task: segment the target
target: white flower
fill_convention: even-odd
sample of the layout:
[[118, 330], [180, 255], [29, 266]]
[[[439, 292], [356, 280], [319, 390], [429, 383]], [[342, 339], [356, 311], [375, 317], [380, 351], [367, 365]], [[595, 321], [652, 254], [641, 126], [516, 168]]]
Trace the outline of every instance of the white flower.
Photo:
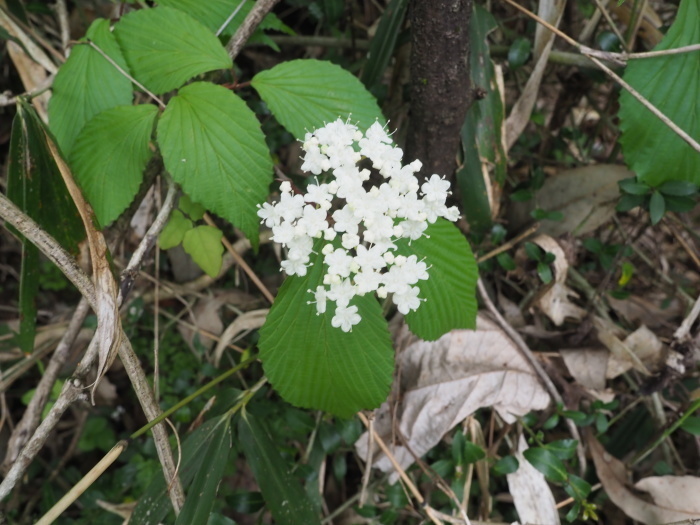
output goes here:
[[[354, 124], [339, 119], [305, 135], [303, 146], [304, 155], [302, 170], [316, 175], [333, 176], [331, 181], [310, 183], [304, 195], [297, 194], [288, 180], [280, 185], [280, 201], [273, 205], [266, 203], [258, 206], [258, 215], [264, 224], [272, 229], [273, 239], [287, 248], [286, 259], [282, 263], [282, 269], [290, 275], [305, 276], [313, 253], [324, 263], [323, 284], [307, 292], [313, 295], [317, 314], [325, 314], [328, 300], [335, 304], [335, 314], [331, 320], [332, 326], [348, 332], [361, 321], [357, 306], [348, 306], [354, 297], [375, 292], [381, 299], [390, 294], [399, 312], [404, 314], [417, 309], [424, 300], [419, 298], [418, 282], [429, 278], [429, 265], [415, 255], [397, 255], [398, 246], [422, 238], [429, 224], [442, 217], [455, 222], [460, 216], [456, 207], [446, 208], [445, 201], [451, 193], [446, 178], [435, 175], [421, 185], [415, 174], [423, 167], [418, 160], [402, 166], [403, 151], [395, 146], [386, 128], [376, 121], [363, 135]], [[377, 186], [371, 185], [371, 171], [358, 166], [363, 157], [368, 159], [372, 166], [385, 180]]]
[[338, 306], [334, 316], [331, 321], [332, 326], [337, 328], [339, 327], [345, 332], [349, 332], [352, 330], [352, 326], [358, 324], [361, 320], [361, 316], [357, 313], [358, 309], [357, 306], [344, 307]]

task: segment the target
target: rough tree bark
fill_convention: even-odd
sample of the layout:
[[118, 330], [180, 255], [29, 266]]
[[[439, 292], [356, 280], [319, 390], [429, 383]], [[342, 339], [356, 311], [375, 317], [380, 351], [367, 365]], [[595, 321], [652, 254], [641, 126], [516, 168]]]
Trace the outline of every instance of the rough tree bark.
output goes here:
[[434, 173], [445, 175], [453, 181], [456, 164], [455, 157], [459, 150], [460, 138], [459, 132], [473, 97], [469, 72], [469, 22], [473, 6], [473, 0], [411, 0], [410, 15], [412, 40], [411, 63], [411, 107], [410, 122], [406, 144], [406, 159], [419, 158], [423, 164], [422, 174], [427, 177]]

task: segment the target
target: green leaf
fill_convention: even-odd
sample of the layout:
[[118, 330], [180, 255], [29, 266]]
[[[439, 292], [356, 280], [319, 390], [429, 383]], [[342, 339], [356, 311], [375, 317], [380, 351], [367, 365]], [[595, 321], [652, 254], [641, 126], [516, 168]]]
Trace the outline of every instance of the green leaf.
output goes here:
[[[686, 180], [700, 185], [700, 155], [627, 92], [623, 91], [620, 97], [621, 141], [626, 162], [642, 181], [654, 186], [670, 180]], [[700, 136], [700, 97], [688, 95], [700, 92], [700, 52], [679, 54], [629, 61], [623, 78], [684, 131], [697, 140]], [[682, 0], [675, 21], [655, 51], [675, 48], [700, 43], [700, 3], [696, 0]]]
[[548, 284], [552, 281], [553, 277], [552, 273], [551, 268], [548, 263], [540, 262], [537, 265], [537, 271], [538, 275], [544, 284]]
[[567, 482], [564, 488], [569, 495], [578, 501], [584, 500], [589, 495], [592, 488], [590, 484], [581, 478], [569, 473]]
[[397, 243], [398, 248], [397, 252], [407, 256], [413, 254], [417, 255], [419, 260], [425, 259], [428, 269], [429, 279], [420, 281], [417, 285], [420, 290], [419, 298], [426, 299], [417, 310], [409, 312], [406, 316], [406, 321], [411, 331], [424, 340], [435, 340], [444, 334], [454, 329], [475, 329], [477, 305], [475, 293], [478, 275], [476, 262], [468, 242], [454, 224], [440, 217], [434, 224], [429, 225], [423, 237], [408, 244], [405, 239]]
[[183, 194], [179, 199], [178, 204], [178, 208], [192, 220], [195, 221], [202, 219], [206, 210], [204, 207], [197, 203], [192, 201], [187, 195]]
[[159, 122], [157, 136], [166, 169], [192, 199], [231, 222], [243, 231], [257, 248], [259, 222], [256, 205], [266, 199], [272, 177], [272, 163], [266, 143], [256, 116], [239, 97], [222, 87], [202, 82], [186, 86], [170, 101]]
[[529, 39], [523, 38], [516, 38], [511, 45], [508, 51], [508, 61], [511, 67], [515, 69], [523, 65], [527, 62], [530, 55], [531, 47], [531, 43]]
[[320, 520], [307, 496], [301, 486], [291, 475], [285, 465], [285, 461], [280, 455], [263, 422], [249, 412], [243, 412], [238, 425], [238, 434], [241, 446], [274, 520], [279, 525], [320, 524]]
[[644, 204], [647, 200], [646, 196], [642, 195], [623, 194], [616, 208], [617, 211], [622, 212], [628, 211]]
[[[354, 299], [351, 304], [357, 306], [362, 319], [348, 334], [330, 324], [335, 312], [335, 303], [329, 302], [325, 313], [318, 316], [315, 304], [307, 304], [315, 297], [307, 291], [321, 285], [326, 268], [320, 261], [320, 256], [316, 256], [305, 277], [291, 276], [286, 278], [260, 332], [260, 355], [265, 372], [271, 383], [284, 399], [297, 406], [324, 410], [343, 417], [348, 417], [360, 410], [377, 408], [387, 397], [392, 380], [394, 363], [391, 339], [379, 303], [369, 294]], [[313, 251], [321, 254], [321, 244], [317, 243]]]
[[684, 197], [693, 195], [698, 192], [698, 186], [688, 181], [676, 180], [674, 181], [667, 181], [657, 188], [659, 192], [665, 195], [671, 196]]
[[339, 118], [344, 119], [348, 118], [364, 132], [368, 128], [377, 120], [383, 125], [385, 121], [375, 99], [365, 88], [359, 80], [346, 70], [332, 63], [309, 59], [298, 59], [284, 62], [268, 70], [260, 72], [252, 79], [251, 84], [258, 92], [279, 122], [298, 139], [303, 139], [305, 134]]
[[662, 218], [665, 212], [665, 203], [663, 195], [657, 191], [654, 191], [651, 196], [649, 204], [649, 210], [651, 221], [653, 225], [657, 224]]
[[682, 423], [680, 428], [696, 436], [700, 435], [700, 417], [694, 416], [690, 416]]
[[105, 227], [115, 220], [132, 202], [141, 184], [145, 167], [152, 155], [152, 151], [149, 146], [158, 109], [152, 105], [141, 105], [137, 106], [120, 106], [103, 111], [87, 122], [75, 141], [70, 158], [74, 171], [74, 176], [94, 210], [99, 223]]
[[678, 213], [683, 213], [691, 211], [695, 206], [697, 202], [695, 198], [687, 197], [680, 197], [665, 195], [664, 198], [666, 210]]
[[470, 441], [466, 441], [464, 448], [464, 464], [468, 465], [469, 464], [474, 463], [486, 457], [486, 454], [482, 447], [479, 446]]
[[[200, 0], [160, 0], [157, 4], [178, 9], [200, 22], [213, 33], [217, 32], [228, 18], [241, 5], [241, 0], [208, 0], [204, 3]], [[287, 26], [273, 13], [268, 13], [249, 40], [249, 42], [258, 41], [264, 36], [262, 31], [272, 29], [294, 35], [294, 31]], [[233, 35], [255, 4], [250, 0], [246, 0], [238, 12], [223, 30], [222, 36]]]
[[[179, 473], [183, 487], [187, 488], [197, 473], [201, 471], [201, 467], [206, 451], [216, 436], [222, 420], [218, 418], [207, 421], [186, 437], [182, 445], [182, 464]], [[165, 482], [162, 472], [160, 468], [154, 479], [139, 500], [129, 521], [130, 525], [150, 525], [161, 522], [172, 508], [168, 493], [168, 486]]]
[[[87, 44], [73, 46], [70, 56], [59, 70], [53, 83], [53, 92], [49, 105], [49, 113], [50, 127], [64, 155], [69, 158], [75, 140], [84, 125], [95, 115], [107, 109], [118, 106], [131, 104], [133, 95], [131, 82], [97, 51]], [[98, 19], [90, 25], [85, 38], [93, 42], [123, 69], [129, 71], [118, 44], [110, 31], [108, 20]]]
[[651, 189], [649, 185], [644, 183], [638, 182], [636, 178], [629, 178], [618, 181], [618, 185], [623, 192], [633, 195], [646, 195]]
[[[77, 252], [77, 244], [85, 235], [80, 219], [50, 152], [47, 148], [44, 132], [45, 128], [33, 107], [21, 97], [17, 104], [17, 111], [13, 120], [10, 142], [7, 184], [7, 197], [22, 211], [55, 237], [58, 242], [72, 253]], [[11, 228], [22, 242], [19, 293], [19, 332], [14, 340], [25, 354], [33, 352], [36, 329], [36, 299], [40, 285], [39, 252], [35, 245]]]
[[212, 435], [211, 439], [203, 453], [202, 463], [195, 475], [185, 503], [176, 521], [176, 525], [186, 525], [196, 523], [206, 523], [212, 510], [218, 487], [226, 467], [231, 445], [231, 433], [230, 418], [227, 414], [218, 421]]
[[543, 447], [556, 455], [560, 459], [565, 460], [570, 459], [574, 456], [577, 447], [578, 441], [574, 439], [563, 439], [548, 443]]
[[493, 470], [496, 475], [501, 475], [510, 474], [516, 472], [519, 466], [518, 459], [511, 455], [503, 457], [499, 460], [495, 462], [493, 466]]
[[134, 11], [124, 16], [115, 26], [115, 35], [122, 48], [127, 62], [135, 78], [156, 94], [160, 94], [180, 87], [188, 80], [195, 76], [209, 71], [232, 68], [232, 62], [225, 49], [211, 31], [195, 19], [179, 10], [165, 7]]
[[537, 447], [528, 449], [523, 452], [523, 456], [539, 471], [550, 481], [561, 483], [567, 480], [568, 473], [564, 464], [553, 452], [544, 448]]
[[158, 240], [159, 247], [164, 250], [167, 250], [180, 244], [188, 230], [193, 229], [193, 224], [191, 220], [187, 219], [180, 210], [174, 210], [171, 215], [169, 221], [163, 229]]
[[[505, 114], [503, 103], [496, 79], [494, 64], [491, 60], [487, 35], [498, 26], [491, 13], [476, 4], [470, 22], [471, 45], [470, 50], [470, 67], [472, 82], [479, 87], [484, 96], [475, 100], [467, 114], [460, 133], [462, 142], [464, 165], [457, 171], [456, 178], [460, 188], [464, 212], [470, 226], [478, 232], [486, 232], [492, 224], [491, 209], [487, 187], [493, 178], [497, 183], [502, 184], [505, 178], [507, 157], [502, 139]], [[532, 198], [531, 191], [528, 198]]]
[[371, 41], [367, 62], [362, 73], [361, 80], [368, 89], [379, 83], [394, 52], [397, 40], [402, 27], [408, 5], [408, 0], [391, 0], [381, 16], [377, 29]]
[[200, 225], [186, 231], [183, 237], [182, 244], [184, 249], [192, 258], [210, 277], [215, 278], [221, 269], [223, 256], [224, 247], [221, 241], [223, 237], [223, 233], [217, 228], [206, 225]]

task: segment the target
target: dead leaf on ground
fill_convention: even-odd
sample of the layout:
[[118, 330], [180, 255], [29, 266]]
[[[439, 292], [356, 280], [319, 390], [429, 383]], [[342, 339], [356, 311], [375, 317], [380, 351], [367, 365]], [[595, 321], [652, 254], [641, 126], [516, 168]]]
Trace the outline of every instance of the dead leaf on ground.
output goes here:
[[536, 302], [537, 306], [549, 317], [556, 326], [561, 326], [567, 318], [579, 320], [585, 315], [586, 311], [573, 303], [569, 298], [579, 296], [565, 284], [569, 265], [564, 250], [555, 239], [547, 235], [539, 235], [532, 240], [545, 251], [552, 253], [555, 257], [554, 264], [554, 279], [549, 288]]
[[569, 232], [577, 236], [593, 231], [608, 221], [614, 215], [619, 193], [618, 181], [626, 178], [633, 177], [633, 173], [623, 166], [610, 164], [599, 164], [567, 170], [547, 178], [542, 188], [538, 191], [534, 200], [512, 203], [508, 211], [508, 219], [511, 224], [525, 225], [534, 221], [530, 214], [536, 207], [549, 211], [557, 211], [562, 213], [563, 217], [561, 221], [542, 220], [539, 232], [555, 237]]
[[567, 368], [572, 377], [581, 385], [586, 388], [594, 390], [604, 390], [606, 381], [606, 374], [610, 353], [609, 351], [603, 348], [581, 348], [577, 349], [561, 349], [560, 353]]
[[522, 454], [528, 447], [525, 438], [521, 435], [519, 439], [518, 449], [515, 455], [519, 463], [518, 469], [513, 473], [507, 475], [508, 486], [521, 523], [531, 523], [552, 525], [561, 523], [553, 494], [543, 474], [530, 464]]
[[654, 333], [645, 326], [641, 326], [622, 341], [614, 332], [613, 327], [618, 328], [610, 322], [596, 317], [593, 322], [597, 330], [598, 339], [609, 349], [611, 353], [607, 368], [606, 377], [612, 379], [633, 368], [645, 375], [649, 375], [661, 366], [666, 356], [663, 344]]
[[221, 335], [214, 351], [214, 364], [218, 367], [222, 356], [230, 342], [234, 342], [237, 336], [246, 332], [260, 328], [264, 323], [269, 310], [265, 309], [255, 310], [247, 312], [237, 317], [224, 331]]
[[[405, 469], [414, 462], [414, 455], [421, 457], [441, 440], [445, 434], [478, 409], [484, 407], [493, 407], [505, 421], [511, 422], [530, 411], [544, 409], [550, 402], [550, 397], [516, 346], [499, 327], [483, 315], [478, 315], [476, 331], [456, 330], [433, 342], [418, 341], [408, 346], [398, 357], [401, 399], [398, 406], [385, 402], [377, 411], [374, 424], [375, 431], [391, 448], [398, 463]], [[374, 466], [386, 472], [394, 471], [390, 461], [376, 450]], [[368, 438], [366, 433], [357, 441], [356, 448], [361, 457], [367, 457]], [[397, 418], [396, 425], [409, 448], [395, 438], [393, 416]]]
[[626, 469], [623, 463], [606, 452], [602, 446], [590, 432], [587, 441], [595, 466], [598, 477], [611, 500], [630, 518], [649, 525], [656, 525], [691, 519], [700, 517], [700, 500], [697, 496], [700, 491], [700, 481], [696, 478], [689, 476], [676, 477], [668, 476], [657, 478], [648, 478], [637, 483], [636, 488], [649, 491], [654, 501], [650, 502], [636, 493], [630, 488]]
[[651, 329], [657, 328], [665, 325], [670, 326], [673, 319], [683, 315], [683, 306], [680, 301], [675, 297], [667, 308], [661, 308], [657, 305], [662, 303], [666, 298], [665, 296], [659, 297], [650, 294], [650, 296], [644, 297], [633, 295], [625, 299], [617, 299], [611, 296], [606, 297], [608, 303], [615, 312], [629, 323], [634, 324], [641, 324], [645, 325]]

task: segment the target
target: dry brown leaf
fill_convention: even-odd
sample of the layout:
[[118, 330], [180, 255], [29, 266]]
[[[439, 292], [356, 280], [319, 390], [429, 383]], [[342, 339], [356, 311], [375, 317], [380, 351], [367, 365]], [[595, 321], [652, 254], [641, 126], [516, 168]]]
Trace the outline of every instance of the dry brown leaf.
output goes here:
[[658, 476], [643, 478], [634, 485], [636, 489], [649, 493], [654, 503], [660, 507], [691, 514], [696, 518], [700, 518], [700, 484], [700, 478], [693, 476]]
[[[627, 473], [624, 464], [606, 452], [601, 445], [590, 432], [587, 441], [596, 469], [597, 475], [609, 497], [628, 517], [649, 525], [657, 525], [700, 517], [700, 500], [696, 497], [700, 488], [696, 477], [692, 483], [682, 479], [690, 476], [681, 477], [681, 480], [672, 482], [640, 481], [637, 487], [651, 492], [656, 502], [650, 502], [637, 495], [629, 486]], [[671, 489], [663, 485], [675, 485], [680, 491], [682, 486], [695, 487], [688, 499], [680, 497], [674, 498], [668, 496]]]
[[614, 214], [619, 192], [618, 181], [625, 178], [634, 177], [633, 173], [623, 166], [610, 164], [599, 164], [564, 171], [547, 179], [541, 189], [537, 192], [535, 200], [514, 203], [509, 207], [508, 216], [509, 222], [520, 225], [532, 222], [530, 213], [537, 207], [550, 211], [560, 211], [563, 215], [562, 221], [542, 221], [539, 232], [556, 237], [565, 233], [580, 235], [593, 231], [608, 221]]
[[[513, 106], [509, 115], [506, 120], [506, 152], [510, 149], [522, 133], [529, 122], [531, 114], [538, 96], [540, 86], [548, 60], [554, 40], [554, 35], [550, 30], [537, 28], [540, 34], [536, 34], [534, 57], [535, 65], [525, 86], [519, 98]], [[540, 0], [539, 10], [540, 16], [544, 15], [546, 21], [557, 27], [566, 4], [566, 0]]]
[[552, 321], [557, 326], [562, 325], [567, 318], [580, 319], [586, 314], [585, 310], [572, 303], [569, 297], [577, 297], [576, 293], [565, 285], [569, 265], [564, 251], [557, 241], [548, 235], [539, 235], [532, 240], [545, 251], [552, 253], [555, 257], [554, 264], [554, 280], [549, 289], [537, 300], [536, 304]]
[[581, 348], [577, 349], [561, 349], [560, 353], [567, 368], [572, 377], [581, 385], [586, 388], [599, 391], [605, 388], [607, 370], [610, 352], [602, 348]]
[[97, 328], [96, 335], [99, 344], [97, 376], [91, 392], [92, 400], [94, 405], [94, 391], [100, 380], [115, 358], [120, 344], [122, 335], [121, 322], [118, 310], [118, 287], [111, 270], [109, 260], [107, 256], [108, 250], [104, 235], [96, 227], [97, 222], [92, 208], [83, 196], [73, 177], [69, 167], [63, 159], [52, 137], [44, 130], [44, 134], [47, 144], [72, 199], [80, 215], [87, 234], [93, 273], [92, 277], [95, 289], [96, 301]]
[[593, 322], [597, 330], [598, 339], [609, 349], [611, 353], [607, 368], [606, 377], [611, 380], [632, 368], [647, 376], [660, 367], [666, 356], [663, 345], [656, 335], [645, 326], [639, 328], [622, 340], [614, 333], [619, 328], [610, 322], [596, 317]]
[[633, 295], [625, 299], [619, 299], [609, 296], [606, 299], [613, 310], [630, 324], [642, 324], [652, 329], [663, 326], [665, 324], [670, 325], [671, 321], [676, 318], [683, 315], [683, 306], [680, 300], [674, 298], [668, 306], [662, 309], [658, 306], [666, 297], [654, 297], [653, 293], [648, 296], [644, 297]]
[[222, 356], [229, 343], [233, 341], [238, 335], [248, 331], [260, 328], [264, 324], [266, 317], [270, 309], [261, 309], [247, 312], [237, 317], [226, 329], [221, 335], [214, 351], [214, 364], [218, 367]]
[[[419, 458], [440, 441], [446, 433], [481, 407], [493, 407], [508, 423], [533, 410], [543, 409], [550, 403], [550, 397], [516, 346], [499, 327], [483, 315], [478, 315], [476, 331], [456, 330], [433, 342], [418, 341], [408, 346], [398, 357], [401, 398], [398, 407], [386, 402], [378, 409], [374, 424], [375, 432], [389, 444], [396, 443], [394, 429], [398, 428], [410, 450], [402, 445], [393, 445], [393, 452], [399, 464], [405, 468], [414, 462], [414, 454]], [[386, 472], [394, 470], [389, 460], [377, 451], [373, 456], [376, 460], [374, 466]], [[357, 442], [356, 447], [361, 457], [367, 457], [368, 438], [366, 432]], [[394, 414], [398, 418], [395, 428], [393, 422]]]
[[519, 439], [518, 449], [515, 456], [520, 464], [516, 472], [507, 475], [508, 486], [521, 523], [545, 524], [549, 525], [561, 523], [553, 494], [543, 474], [530, 464], [522, 454], [528, 447], [522, 434]]

